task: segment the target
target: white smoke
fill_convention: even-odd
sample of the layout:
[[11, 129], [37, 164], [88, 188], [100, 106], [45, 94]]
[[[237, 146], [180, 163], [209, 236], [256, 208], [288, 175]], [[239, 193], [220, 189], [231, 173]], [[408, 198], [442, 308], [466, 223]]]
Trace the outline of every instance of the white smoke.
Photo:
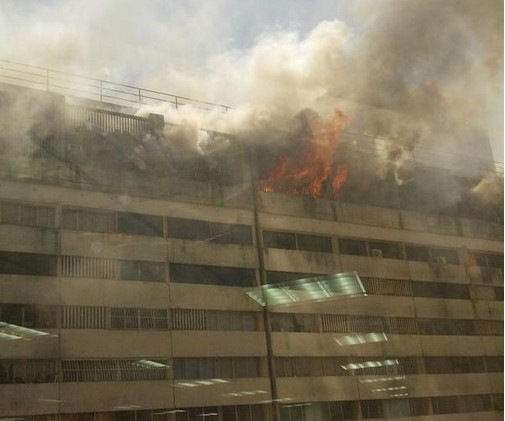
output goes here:
[[[391, 139], [405, 150], [434, 133], [456, 133], [464, 131], [466, 124], [485, 126], [501, 101], [503, 58], [503, 3], [499, 0], [455, 0], [357, 1], [346, 4], [346, 15], [321, 22], [308, 32], [295, 27], [262, 28], [252, 43], [235, 43], [228, 37], [241, 35], [233, 26], [232, 16], [238, 7], [229, 0], [210, 2], [136, 2], [132, 0], [88, 1], [85, 6], [78, 0], [41, 2], [32, 5], [6, 0], [0, 18], [2, 38], [13, 40], [0, 46], [0, 56], [8, 59], [132, 83], [181, 95], [233, 105], [234, 110], [225, 118], [217, 112], [206, 115], [189, 108], [176, 114], [166, 108], [141, 110], [165, 114], [169, 122], [186, 126], [182, 137], [193, 147], [203, 152], [206, 138], [199, 129], [204, 128], [244, 135], [250, 140], [266, 142], [269, 128], [278, 126], [302, 109], [313, 108], [325, 117], [338, 107], [351, 114], [354, 128]], [[261, 3], [257, 8], [260, 18], [267, 19], [266, 3]], [[384, 118], [384, 109], [394, 112], [394, 117]], [[459, 140], [457, 135], [447, 143], [453, 144]], [[502, 133], [494, 143], [502, 144]], [[317, 2], [310, 6], [316, 9], [321, 5]], [[256, 21], [251, 28], [261, 28]]]

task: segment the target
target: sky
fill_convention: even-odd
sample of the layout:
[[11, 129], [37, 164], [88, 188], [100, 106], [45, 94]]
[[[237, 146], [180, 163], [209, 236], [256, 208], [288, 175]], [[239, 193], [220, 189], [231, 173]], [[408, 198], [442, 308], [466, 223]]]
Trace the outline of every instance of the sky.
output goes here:
[[[435, 126], [439, 137], [450, 131], [459, 135], [470, 124], [485, 127], [490, 137], [496, 160], [503, 161], [503, 3], [499, 0], [275, 0], [135, 0], [3, 0], [0, 4], [0, 58], [81, 74], [234, 106], [257, 107], [265, 104], [279, 108], [316, 108], [336, 98], [407, 114], [415, 121], [417, 134], [426, 125]], [[406, 131], [383, 127], [379, 129], [401, 133]]]

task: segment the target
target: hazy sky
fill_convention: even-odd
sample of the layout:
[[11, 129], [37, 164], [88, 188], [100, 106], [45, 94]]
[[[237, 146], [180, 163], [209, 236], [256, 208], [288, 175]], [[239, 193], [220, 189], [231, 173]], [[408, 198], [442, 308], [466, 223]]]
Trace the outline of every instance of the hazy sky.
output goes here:
[[497, 160], [503, 161], [503, 2], [499, 0], [274, 0], [46, 0], [42, 1], [2, 0], [0, 4], [0, 58], [59, 69], [201, 99], [237, 105], [243, 102], [273, 99], [265, 93], [275, 90], [275, 96], [295, 97], [303, 103], [309, 90], [316, 96], [333, 95], [392, 109], [410, 110], [421, 119], [433, 118], [440, 106], [451, 109], [450, 118], [467, 121], [474, 116], [477, 123], [488, 128]]

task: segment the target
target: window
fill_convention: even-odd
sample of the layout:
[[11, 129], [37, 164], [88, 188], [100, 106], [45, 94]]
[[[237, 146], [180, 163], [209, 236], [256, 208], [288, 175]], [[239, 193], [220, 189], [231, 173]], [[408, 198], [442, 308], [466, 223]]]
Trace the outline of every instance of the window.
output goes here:
[[450, 360], [452, 371], [454, 373], [476, 373], [485, 372], [485, 368], [484, 359], [481, 357], [451, 357]]
[[123, 260], [120, 264], [121, 271], [120, 278], [124, 280], [145, 281], [159, 282], [164, 281], [164, 268], [165, 264], [161, 262], [133, 261], [129, 260]]
[[0, 304], [0, 321], [1, 321], [15, 325], [30, 328], [57, 328], [58, 311], [57, 307], [51, 306], [42, 306], [15, 304]]
[[429, 415], [430, 413], [430, 399], [428, 398], [413, 398], [409, 400], [410, 402], [411, 414], [412, 416], [416, 416]]
[[341, 254], [356, 255], [363, 256], [367, 256], [368, 254], [366, 241], [349, 239], [339, 239], [339, 248]]
[[162, 217], [156, 216], [133, 213], [118, 212], [117, 217], [117, 230], [119, 233], [136, 235], [154, 236], [163, 237], [163, 221]]
[[475, 320], [475, 330], [477, 334], [482, 335], [492, 335], [503, 336], [503, 321], [489, 320]]
[[290, 281], [294, 280], [311, 278], [319, 276], [322, 276], [322, 274], [314, 274], [304, 273], [292, 272], [270, 271], [266, 271], [267, 279], [267, 283], [277, 283]]
[[329, 419], [333, 421], [348, 420], [358, 419], [358, 402], [354, 401], [340, 401], [338, 402], [332, 402], [328, 403], [328, 410], [330, 418]]
[[152, 358], [138, 358], [140, 359], [116, 360], [64, 360], [61, 362], [62, 366], [63, 382], [90, 382], [113, 381], [163, 380], [168, 380], [170, 377], [170, 364], [168, 360]]
[[98, 210], [84, 209], [62, 208], [62, 227], [66, 229], [78, 230], [91, 232], [110, 233], [117, 231], [116, 230], [115, 212]]
[[235, 286], [247, 287], [255, 285], [255, 271], [252, 269], [208, 266], [183, 264], [169, 263], [171, 282], [182, 283], [216, 285]]
[[82, 306], [64, 306], [62, 309], [62, 321], [61, 326], [65, 329], [104, 329], [108, 327], [108, 312], [106, 307]]
[[396, 417], [407, 417], [411, 415], [411, 411], [409, 399], [394, 399], [390, 400], [383, 400], [383, 406], [384, 414], [386, 419]]
[[504, 409], [504, 399], [503, 394], [499, 394], [497, 395], [491, 395], [492, 405], [489, 409], [493, 408], [494, 410], [499, 411], [503, 411]]
[[323, 368], [323, 376], [337, 376], [350, 375], [350, 373], [341, 367], [346, 363], [346, 359], [342, 357], [339, 358], [329, 357], [322, 358]]
[[469, 290], [467, 285], [460, 284], [456, 284], [432, 282], [422, 282], [416, 281], [412, 283], [414, 296], [421, 297], [455, 299], [470, 299]]
[[450, 319], [417, 319], [417, 322], [420, 334], [435, 335], [472, 335], [476, 333], [473, 321], [472, 320]]
[[214, 223], [209, 223], [210, 227], [210, 241], [217, 243], [225, 244], [229, 244], [252, 245], [252, 238], [251, 227], [247, 225], [230, 224]]
[[370, 257], [379, 257], [395, 259], [403, 259], [403, 254], [401, 248], [399, 244], [379, 242], [369, 242], [368, 245], [370, 252]]
[[207, 311], [207, 329], [210, 330], [233, 331], [256, 331], [256, 314], [252, 312], [242, 312], [220, 311]]
[[210, 236], [210, 230], [208, 224], [208, 222], [199, 220], [184, 219], [180, 218], [168, 218], [168, 237], [174, 238], [196, 240], [209, 240]]
[[251, 312], [215, 311], [211, 310], [189, 309], [172, 309], [173, 328], [180, 330], [200, 330], [233, 331], [254, 331], [258, 330], [257, 323], [257, 313]]
[[32, 275], [45, 276], [56, 276], [56, 257], [52, 255], [25, 253], [0, 251], [0, 274]]
[[324, 375], [323, 366], [323, 362], [324, 358], [312, 357], [285, 357], [283, 358], [276, 358], [276, 367], [277, 375], [281, 377], [308, 377], [313, 376], [315, 377]]
[[428, 262], [430, 259], [430, 255], [429, 250], [427, 247], [407, 245], [405, 246], [406, 254], [406, 258], [407, 260], [416, 261], [423, 261]]
[[71, 277], [97, 279], [117, 279], [117, 260], [108, 258], [76, 256], [67, 256], [63, 255], [61, 259], [61, 275], [67, 277]]
[[[223, 416], [223, 421], [264, 421], [266, 418], [262, 406], [258, 405], [241, 405], [239, 406], [225, 406], [221, 407]], [[208, 413], [212, 411], [207, 410], [199, 412], [199, 417], [194, 420], [201, 420], [202, 418], [201, 413]], [[188, 421], [185, 417], [183, 421]]]
[[298, 249], [315, 252], [333, 253], [332, 242], [330, 237], [315, 235], [301, 234], [297, 234]]
[[367, 294], [385, 295], [402, 296], [412, 296], [412, 291], [411, 282], [406, 280], [394, 279], [377, 278], [361, 277], [362, 284]]
[[167, 330], [169, 327], [168, 309], [162, 309], [130, 308], [110, 308], [110, 326], [114, 329], [140, 329]]
[[459, 264], [459, 260], [458, 255], [456, 250], [450, 249], [441, 249], [433, 248], [431, 249], [432, 261], [437, 262], [442, 262], [452, 264]]
[[264, 231], [263, 234], [264, 243], [264, 247], [269, 248], [289, 249], [296, 250], [296, 237], [294, 233], [277, 232], [269, 231]]
[[482, 253], [470, 253], [474, 260], [477, 266], [484, 267], [491, 267], [501, 269], [504, 267], [503, 255], [498, 254]]
[[252, 245], [252, 238], [251, 227], [247, 225], [237, 224], [228, 224], [218, 223], [196, 220], [177, 218], [168, 218], [168, 237], [174, 238], [194, 240], [201, 240], [224, 244], [231, 244]]
[[362, 415], [363, 419], [384, 418], [384, 413], [381, 400], [365, 400], [361, 402], [361, 407]]
[[22, 360], [19, 359], [15, 360], [0, 360], [0, 384], [33, 383], [52, 383], [56, 381], [57, 377], [56, 364], [56, 360], [48, 360], [36, 359]]
[[461, 399], [461, 397], [455, 396], [448, 396], [446, 397], [438, 397], [432, 398], [433, 406], [433, 410], [434, 414], [439, 414], [454, 413], [463, 412], [465, 404]]
[[54, 208], [7, 202], [0, 203], [0, 223], [42, 227], [55, 227], [55, 212]]
[[333, 253], [331, 237], [325, 236], [305, 234], [270, 231], [263, 231], [264, 246], [268, 248], [274, 248], [298, 250], [317, 252]]
[[281, 313], [273, 313], [271, 316], [272, 330], [279, 332], [317, 332], [316, 315], [312, 314], [303, 314]]
[[235, 378], [259, 377], [260, 373], [259, 368], [259, 358], [253, 357], [228, 357], [224, 358], [174, 358], [174, 379], [211, 379], [216, 378], [220, 379]]
[[196, 309], [171, 309], [172, 320], [173, 324], [173, 329], [178, 330], [206, 330], [207, 323], [206, 310]]

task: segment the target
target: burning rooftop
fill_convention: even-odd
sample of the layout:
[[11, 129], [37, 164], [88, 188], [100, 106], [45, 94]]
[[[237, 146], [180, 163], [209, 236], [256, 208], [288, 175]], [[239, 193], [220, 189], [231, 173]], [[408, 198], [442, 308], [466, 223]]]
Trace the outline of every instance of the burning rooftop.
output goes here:
[[[436, 154], [424, 145], [413, 142], [411, 138], [404, 142], [356, 132], [364, 126], [357, 112], [351, 117], [337, 108], [327, 118], [309, 108], [283, 120], [261, 119], [262, 127], [244, 132], [235, 129], [228, 133], [204, 129], [187, 118], [172, 122], [162, 115], [144, 112], [164, 104], [181, 114], [200, 108], [222, 121], [236, 117], [227, 107], [120, 85], [98, 83], [99, 91], [79, 90], [80, 85], [59, 84], [59, 75], [48, 73], [44, 84], [38, 79], [31, 81], [30, 88], [49, 89], [52, 93], [8, 85], [3, 85], [0, 99], [3, 133], [1, 141], [3, 156], [9, 160], [2, 170], [10, 176], [43, 179], [49, 182], [63, 181], [113, 188], [145, 188], [163, 190], [175, 184], [184, 191], [184, 182], [204, 182], [214, 186], [248, 186], [251, 174], [261, 191], [349, 202], [359, 202], [384, 206], [417, 209], [438, 213], [459, 214], [495, 220], [501, 219], [503, 203], [503, 178], [494, 167], [489, 150], [478, 157]], [[476, 151], [481, 151], [487, 140], [475, 132], [468, 131], [465, 135]], [[140, 113], [131, 107], [134, 89], [138, 89]], [[0, 76], [9, 83], [17, 80], [4, 72]], [[76, 90], [81, 98], [71, 96]], [[142, 102], [151, 104], [147, 109]]]

